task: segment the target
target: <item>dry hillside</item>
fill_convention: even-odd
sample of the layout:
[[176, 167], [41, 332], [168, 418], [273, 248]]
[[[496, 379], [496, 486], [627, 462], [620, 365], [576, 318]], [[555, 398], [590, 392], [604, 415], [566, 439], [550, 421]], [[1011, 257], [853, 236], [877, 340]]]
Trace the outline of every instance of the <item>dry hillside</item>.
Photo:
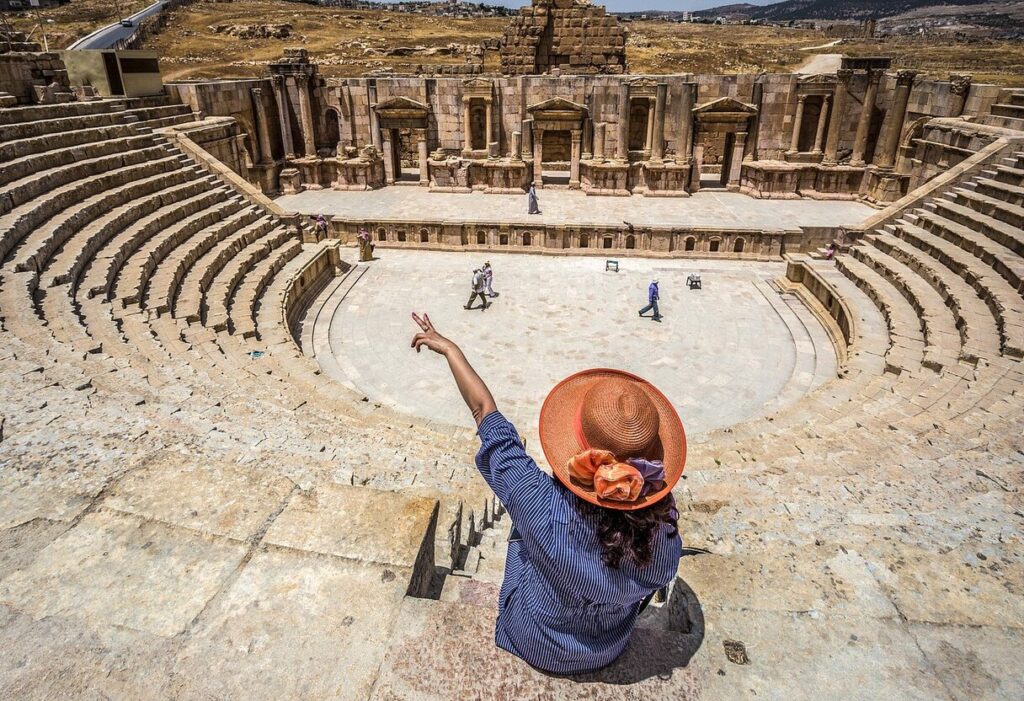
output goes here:
[[[166, 77], [173, 79], [260, 75], [286, 46], [306, 46], [327, 76], [352, 76], [381, 71], [414, 72], [419, 65], [458, 64], [476, 60], [481, 40], [499, 37], [507, 21], [499, 18], [458, 20], [392, 12], [344, 10], [278, 0], [202, 0], [172, 12], [168, 28], [146, 46], [160, 53]], [[826, 44], [830, 40], [813, 30], [760, 27], [677, 24], [657, 21], [631, 22], [628, 58], [632, 73], [721, 73], [785, 71], [801, 64], [809, 53], [801, 48]], [[848, 41], [826, 51], [856, 55], [893, 55], [897, 65], [918, 68], [937, 78], [959, 71], [974, 73], [976, 81], [1024, 86], [1024, 41], [955, 41], [951, 39], [927, 36]], [[54, 49], [114, 19], [111, 0], [74, 0], [64, 7], [11, 15], [17, 25], [27, 30], [43, 21]], [[148, 4], [148, 0], [119, 0], [127, 13]]]
[[152, 4], [153, 0], [118, 0], [117, 4], [112, 0], [72, 0], [67, 4], [55, 8], [34, 10], [16, 13], [10, 13], [6, 15], [16, 29], [27, 32], [34, 31], [33, 39], [42, 44], [41, 32], [45, 31], [50, 50], [63, 48], [75, 40], [119, 19], [116, 9], [118, 4], [124, 16], [130, 15]]

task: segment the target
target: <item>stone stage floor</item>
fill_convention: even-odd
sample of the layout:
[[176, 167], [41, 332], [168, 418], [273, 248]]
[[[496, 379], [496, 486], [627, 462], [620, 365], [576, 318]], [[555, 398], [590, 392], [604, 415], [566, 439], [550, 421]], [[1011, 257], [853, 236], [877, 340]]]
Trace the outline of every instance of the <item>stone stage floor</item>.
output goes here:
[[367, 219], [427, 221], [563, 224], [618, 225], [625, 221], [637, 226], [665, 226], [780, 230], [807, 226], [820, 227], [858, 224], [876, 211], [859, 202], [803, 200], [760, 200], [738, 193], [722, 191], [701, 191], [688, 198], [587, 196], [579, 191], [545, 189], [538, 193], [542, 215], [527, 215], [527, 195], [433, 193], [415, 186], [395, 186], [366, 192], [311, 190], [278, 198], [277, 203], [287, 210], [313, 215], [322, 214], [354, 219]]
[[[785, 274], [782, 262], [622, 260], [620, 273], [603, 271], [604, 259], [500, 254], [488, 256], [495, 271], [494, 287], [500, 294], [488, 310], [465, 311], [472, 269], [485, 261], [485, 254], [378, 249], [379, 258], [323, 292], [311, 342], [325, 373], [373, 400], [405, 413], [467, 427], [473, 426], [443, 359], [427, 354], [417, 357], [408, 344], [417, 329], [409, 317], [411, 311], [428, 312], [439, 331], [457, 341], [493, 391], [500, 407], [528, 438], [535, 435], [540, 406], [547, 392], [564, 376], [591, 367], [618, 367], [649, 379], [673, 401], [691, 435], [730, 425], [796, 400], [836, 373], [835, 353], [822, 328], [798, 300], [778, 295], [765, 281]], [[660, 279], [664, 322], [638, 318], [638, 309], [646, 304], [647, 286], [652, 278]], [[684, 279], [692, 272], [702, 273], [703, 290], [687, 290]]]

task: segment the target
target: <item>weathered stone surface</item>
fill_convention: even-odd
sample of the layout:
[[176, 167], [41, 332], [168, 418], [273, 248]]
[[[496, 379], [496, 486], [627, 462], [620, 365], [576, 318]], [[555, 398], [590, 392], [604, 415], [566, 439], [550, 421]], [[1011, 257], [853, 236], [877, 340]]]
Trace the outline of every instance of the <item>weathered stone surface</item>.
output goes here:
[[414, 566], [424, 544], [432, 545], [432, 534], [427, 544], [425, 537], [430, 531], [437, 512], [437, 500], [404, 496], [399, 493], [325, 484], [295, 496], [266, 533], [265, 542], [271, 544], [382, 565], [388, 565], [405, 570]]
[[103, 503], [105, 507], [215, 535], [244, 540], [256, 534], [271, 515], [283, 507], [294, 486], [287, 478], [230, 462], [209, 460], [186, 453], [166, 451], [122, 479], [110, 491]]
[[6, 577], [0, 584], [0, 601], [35, 617], [66, 616], [108, 625], [116, 625], [164, 636], [179, 635], [219, 590], [243, 558], [247, 546], [237, 542], [203, 537], [186, 530], [177, 529], [135, 517], [102, 510], [88, 515], [76, 526], [39, 553], [29, 566]]
[[386, 568], [368, 566], [329, 557], [271, 548], [258, 552], [224, 594], [212, 606], [183, 648], [176, 666], [183, 698], [236, 698], [240, 696], [274, 699], [367, 699], [377, 673], [391, 629], [399, 614], [406, 583], [389, 575]]

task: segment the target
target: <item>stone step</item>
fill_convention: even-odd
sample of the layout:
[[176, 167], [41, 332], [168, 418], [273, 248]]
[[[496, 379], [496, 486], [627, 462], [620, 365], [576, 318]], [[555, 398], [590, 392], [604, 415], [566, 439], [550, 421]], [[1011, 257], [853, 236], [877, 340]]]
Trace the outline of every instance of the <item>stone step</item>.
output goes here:
[[[72, 149], [76, 147], [82, 148], [109, 139], [116, 139], [139, 135], [133, 127], [126, 125], [113, 125], [63, 132], [7, 142], [0, 144], [0, 161], [10, 162], [57, 149]], [[5, 171], [1, 177], [7, 177], [6, 166]], [[11, 176], [6, 182], [14, 178]]]
[[286, 245], [279, 254], [261, 261], [245, 276], [229, 306], [229, 329], [232, 334], [237, 334], [246, 339], [256, 337], [256, 314], [263, 293], [270, 281], [277, 272], [302, 252], [302, 243], [297, 241]]
[[35, 105], [0, 109], [0, 126], [52, 119], [61, 119], [109, 113], [118, 111], [121, 107], [121, 103], [117, 101], [99, 100], [84, 102], [74, 102], [59, 104]]
[[836, 259], [836, 267], [870, 297], [881, 311], [888, 325], [890, 346], [885, 353], [887, 370], [896, 374], [919, 371], [924, 360], [925, 342], [921, 321], [913, 308], [906, 300], [898, 288], [871, 267], [852, 256], [843, 256]]
[[[117, 112], [103, 112], [101, 113], [89, 113], [79, 116], [72, 116], [43, 119], [27, 122], [15, 122], [0, 126], [0, 143], [89, 128], [124, 124], [124, 116]], [[96, 103], [82, 103], [86, 104], [98, 104]]]
[[962, 342], [961, 357], [968, 362], [976, 365], [980, 358], [992, 359], [1000, 356], [1001, 341], [997, 325], [985, 303], [968, 283], [926, 252], [912, 246], [892, 233], [870, 237], [872, 245], [908, 266], [930, 284], [941, 296], [954, 315]]
[[945, 365], [955, 364], [961, 355], [961, 339], [954, 322], [953, 316], [936, 290], [908, 266], [888, 254], [878, 245], [876, 236], [867, 236], [864, 241], [872, 246], [856, 246], [850, 249], [853, 256], [873, 269], [895, 286], [914, 309], [919, 320], [925, 343], [923, 365], [939, 373]]
[[1024, 118], [1024, 105], [1007, 103], [1003, 104], [993, 104], [990, 111], [992, 115], [1003, 117], [1008, 117], [1018, 119]]
[[28, 236], [12, 259], [16, 270], [35, 270], [41, 273], [49, 264], [52, 256], [60, 248], [66, 246], [83, 251], [78, 243], [88, 240], [89, 236], [114, 222], [129, 223], [129, 216], [141, 216], [146, 213], [145, 206], [154, 190], [183, 184], [193, 174], [181, 167], [144, 178], [136, 179], [83, 200], [75, 209], [65, 210]]
[[228, 327], [230, 304], [242, 280], [259, 261], [276, 256], [280, 248], [299, 240], [287, 226], [282, 224], [246, 246], [227, 262], [205, 290], [201, 304], [201, 316], [203, 324], [217, 331], [226, 331]]
[[122, 267], [115, 285], [114, 297], [125, 307], [136, 304], [145, 309], [145, 300], [150, 281], [154, 273], [172, 251], [203, 230], [216, 225], [242, 209], [244, 205], [237, 199], [228, 199], [229, 190], [219, 187], [189, 201], [186, 206], [178, 209], [183, 218], [157, 232], [135, 251]]
[[980, 177], [975, 179], [973, 191], [995, 199], [999, 199], [1011, 204], [1019, 206], [1024, 202], [1024, 187], [989, 178]]
[[[979, 215], [935, 202], [935, 213], [924, 210], [918, 214], [923, 226], [933, 233], [955, 244], [962, 249], [970, 253], [1004, 277], [1011, 286], [1020, 291], [1024, 274], [1024, 259], [1012, 249], [997, 242], [997, 237], [1019, 249], [1022, 241], [1018, 238], [1021, 232], [1015, 232], [1004, 225], [998, 225], [996, 220], [981, 220]], [[965, 225], [959, 222], [980, 222], [980, 231], [978, 226]]]
[[49, 263], [42, 274], [41, 285], [47, 287], [58, 284], [71, 283], [77, 294], [81, 273], [103, 247], [114, 237], [145, 216], [152, 214], [162, 208], [176, 207], [182, 201], [206, 192], [218, 183], [212, 176], [196, 178], [194, 170], [180, 169], [167, 174], [158, 175], [151, 183], [155, 190], [144, 196], [112, 209], [106, 214], [82, 229], [74, 246], [64, 245]]
[[176, 158], [166, 157], [149, 160], [144, 153], [121, 155], [121, 167], [85, 177], [74, 182], [55, 187], [38, 197], [12, 210], [0, 218], [0, 260], [6, 259], [8, 255], [27, 235], [46, 221], [71, 207], [77, 206], [81, 201], [124, 183], [177, 169], [180, 165]]
[[1009, 224], [1020, 229], [1024, 228], [1024, 208], [984, 194], [960, 188], [956, 188], [951, 192], [945, 194], [944, 198], [972, 208], [981, 213]]
[[[1019, 185], [1024, 183], [1024, 169], [1016, 167], [1016, 165], [997, 165], [994, 170], [982, 172], [992, 179], [1012, 185]], [[1016, 164], [1016, 160], [1011, 162]]]
[[906, 222], [896, 227], [895, 235], [924, 251], [947, 267], [967, 282], [987, 304], [998, 326], [1002, 340], [1002, 353], [1014, 358], [1024, 358], [1024, 316], [1020, 294], [990, 267], [970, 253], [956, 245], [916, 225]]

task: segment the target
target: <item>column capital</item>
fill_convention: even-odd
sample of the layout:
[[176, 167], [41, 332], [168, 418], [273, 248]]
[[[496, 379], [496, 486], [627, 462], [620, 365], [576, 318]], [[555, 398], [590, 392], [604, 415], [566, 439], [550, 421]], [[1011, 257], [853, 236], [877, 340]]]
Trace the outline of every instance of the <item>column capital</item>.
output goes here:
[[806, 99], [810, 96], [806, 94], [801, 94], [799, 95], [798, 96], [798, 102], [802, 104], [806, 103]]
[[276, 74], [272, 76], [272, 82], [276, 88], [280, 88], [284, 83], [284, 76], [280, 74]]
[[252, 96], [258, 99], [262, 97], [262, 88], [256, 87], [250, 88], [250, 91]]
[[309, 80], [309, 76], [300, 73], [295, 75], [294, 78], [297, 84], [301, 84], [303, 85], [307, 84]]
[[867, 72], [869, 83], [878, 84], [881, 78], [885, 73], [884, 69], [869, 69]]
[[973, 78], [972, 74], [951, 74], [949, 77], [949, 81], [951, 85], [951, 91], [954, 95], [963, 96], [967, 94], [972, 84]]
[[838, 79], [839, 84], [843, 84], [845, 85], [849, 83], [854, 73], [853, 69], [839, 69], [836, 74]]
[[911, 70], [901, 70], [896, 73], [897, 86], [911, 86], [918, 74], [917, 71]]

